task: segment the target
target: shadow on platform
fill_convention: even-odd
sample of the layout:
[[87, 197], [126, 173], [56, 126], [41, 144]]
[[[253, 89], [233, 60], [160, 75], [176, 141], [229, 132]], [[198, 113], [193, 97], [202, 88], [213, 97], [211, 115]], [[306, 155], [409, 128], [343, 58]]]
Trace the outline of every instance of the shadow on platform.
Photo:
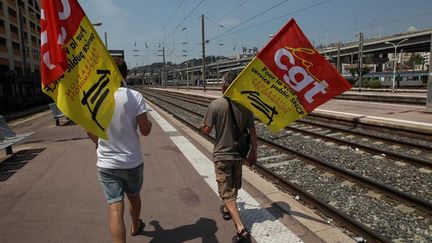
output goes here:
[[[185, 225], [172, 229], [165, 229], [161, 226], [159, 221], [154, 220], [149, 223], [154, 229], [154, 231], [144, 231], [140, 234], [153, 238], [148, 242], [155, 243], [164, 243], [168, 242], [173, 243], [179, 243], [199, 238], [201, 238], [203, 243], [217, 243], [218, 241], [215, 234], [218, 230], [216, 222], [214, 220], [206, 218], [200, 218], [195, 224]], [[147, 225], [145, 229], [151, 227]]]
[[38, 149], [34, 149], [22, 150], [15, 153], [10, 157], [3, 161], [0, 165], [0, 182], [4, 182], [6, 181], [19, 170], [22, 168], [29, 162], [38, 155], [45, 150], [45, 148], [42, 148]]
[[278, 202], [273, 202], [269, 207], [265, 208], [245, 208], [245, 202], [239, 202], [238, 204], [239, 210], [242, 215], [261, 215], [261, 217], [254, 217], [254, 221], [246, 223], [246, 226], [250, 229], [252, 228], [253, 224], [257, 223], [261, 223], [268, 220], [272, 219], [266, 216], [267, 212], [274, 216], [274, 221], [281, 219], [286, 215], [294, 216], [303, 218], [308, 220], [313, 221], [324, 224], [329, 225], [326, 221], [319, 219], [315, 218], [297, 211], [293, 211], [288, 203], [281, 201]]

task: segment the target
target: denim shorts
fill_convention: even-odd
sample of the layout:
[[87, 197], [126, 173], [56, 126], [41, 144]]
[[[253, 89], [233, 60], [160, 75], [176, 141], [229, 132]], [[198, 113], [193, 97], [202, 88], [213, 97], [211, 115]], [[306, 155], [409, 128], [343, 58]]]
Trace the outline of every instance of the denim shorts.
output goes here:
[[98, 178], [102, 185], [108, 204], [111, 204], [120, 201], [124, 200], [124, 193], [133, 196], [140, 193], [143, 181], [143, 163], [139, 166], [134, 168], [128, 169], [113, 169], [97, 167]]

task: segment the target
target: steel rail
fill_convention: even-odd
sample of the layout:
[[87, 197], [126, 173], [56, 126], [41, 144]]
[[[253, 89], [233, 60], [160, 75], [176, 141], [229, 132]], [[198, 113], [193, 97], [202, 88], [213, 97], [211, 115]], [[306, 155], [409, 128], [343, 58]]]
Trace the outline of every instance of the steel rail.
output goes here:
[[388, 157], [394, 159], [400, 159], [411, 164], [423, 166], [431, 168], [432, 166], [432, 162], [428, 160], [418, 158], [385, 150], [380, 148], [374, 147], [356, 142], [352, 141], [347, 141], [343, 139], [332, 137], [317, 133], [297, 128], [293, 127], [286, 127], [285, 129], [293, 130], [301, 133], [310, 135], [339, 143], [340, 144], [346, 144], [354, 146], [374, 154], [384, 154]]
[[[262, 166], [256, 163], [256, 167], [259, 168], [259, 172], [268, 178], [275, 178], [278, 180], [278, 184], [282, 185], [285, 190], [287, 190], [296, 195], [299, 195], [304, 202], [317, 208], [323, 213], [348, 229], [354, 233], [361, 236], [366, 239], [370, 242], [391, 242], [390, 240], [384, 237], [372, 229], [360, 223], [356, 220], [348, 215], [326, 203], [308, 192], [282, 178], [278, 175], [274, 173]], [[200, 129], [195, 126], [185, 119], [170, 111], [165, 108], [160, 106], [155, 103], [150, 101], [152, 103], [169, 113], [174, 117], [179, 120], [190, 128], [198, 133], [205, 138], [213, 143], [215, 139], [206, 134], [202, 133]]]
[[[259, 141], [269, 145], [283, 152], [288, 152], [296, 155], [309, 161], [326, 169], [331, 170], [344, 177], [351, 180], [356, 181], [360, 184], [364, 185], [372, 189], [375, 189], [400, 201], [403, 201], [420, 209], [424, 211], [429, 214], [432, 214], [432, 203], [426, 200], [414, 196], [383, 184], [375, 181], [364, 176], [358, 175], [351, 171], [341, 167], [331, 164], [313, 156], [295, 150], [281, 145], [273, 142], [261, 137], [258, 137]], [[197, 112], [189, 110], [185, 107], [162, 99], [157, 97], [152, 94], [148, 93], [148, 94], [155, 98], [162, 100], [162, 101], [196, 115], [203, 118], [203, 115]], [[173, 114], [170, 110], [169, 112]]]

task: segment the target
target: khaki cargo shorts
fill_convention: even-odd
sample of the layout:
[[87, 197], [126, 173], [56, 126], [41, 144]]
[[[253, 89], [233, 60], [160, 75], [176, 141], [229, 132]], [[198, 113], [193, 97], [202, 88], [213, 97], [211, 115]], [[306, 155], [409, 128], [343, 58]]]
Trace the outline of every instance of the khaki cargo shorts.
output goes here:
[[235, 200], [236, 200], [238, 191], [241, 187], [242, 171], [242, 160], [235, 160], [233, 161], [217, 161], [214, 163], [215, 167], [216, 180], [218, 185], [218, 190], [220, 198], [225, 202], [229, 202]]

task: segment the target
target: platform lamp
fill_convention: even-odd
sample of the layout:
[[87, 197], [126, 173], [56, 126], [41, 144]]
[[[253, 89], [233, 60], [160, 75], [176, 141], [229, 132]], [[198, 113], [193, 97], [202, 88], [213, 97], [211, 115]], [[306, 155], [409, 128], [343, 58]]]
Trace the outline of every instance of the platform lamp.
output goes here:
[[393, 74], [392, 87], [392, 91], [394, 94], [395, 90], [395, 84], [397, 64], [397, 47], [403, 42], [404, 42], [408, 40], [407, 38], [400, 41], [396, 44], [392, 43], [393, 42], [386, 41], [385, 44], [392, 45], [394, 46], [394, 63]]
[[[104, 32], [105, 43], [104, 43], [106, 48], [108, 49], [107, 38], [107, 32]], [[95, 23], [91, 24], [96, 27], [102, 26], [102, 23], [100, 22]]]

